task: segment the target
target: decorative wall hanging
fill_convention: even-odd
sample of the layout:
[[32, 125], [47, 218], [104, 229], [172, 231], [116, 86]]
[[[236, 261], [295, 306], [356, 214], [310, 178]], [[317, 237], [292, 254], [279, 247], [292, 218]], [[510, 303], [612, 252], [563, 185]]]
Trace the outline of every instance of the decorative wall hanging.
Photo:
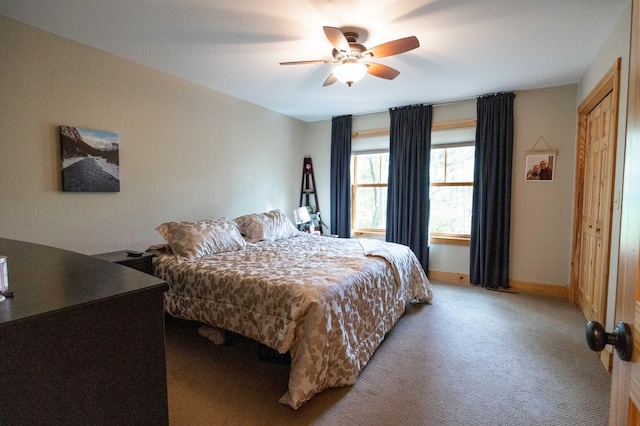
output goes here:
[[119, 171], [119, 150], [118, 135], [114, 133], [66, 126], [60, 126], [60, 136], [62, 159], [62, 190], [73, 192], [119, 192], [120, 188]]
[[[527, 181], [552, 182], [554, 178], [554, 172], [556, 165], [556, 157], [557, 151], [552, 150], [544, 138], [540, 136], [534, 145], [532, 150], [526, 153], [525, 170], [525, 180]], [[544, 142], [548, 150], [534, 150], [540, 141]]]

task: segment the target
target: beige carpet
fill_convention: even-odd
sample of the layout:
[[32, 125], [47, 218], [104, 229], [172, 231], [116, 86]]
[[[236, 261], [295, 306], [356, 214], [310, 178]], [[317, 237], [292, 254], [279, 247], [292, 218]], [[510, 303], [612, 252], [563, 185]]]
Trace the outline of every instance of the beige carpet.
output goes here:
[[410, 307], [385, 340], [353, 386], [323, 391], [295, 412], [277, 401], [287, 388], [288, 366], [264, 362], [257, 359], [258, 345], [254, 342], [238, 336], [232, 346], [218, 346], [198, 334], [198, 325], [172, 319], [167, 321], [166, 340], [170, 425], [176, 425], [545, 425], [608, 425], [610, 377], [595, 354], [587, 349], [584, 336], [585, 319], [577, 308], [558, 298], [497, 292], [474, 287], [434, 283], [434, 305]]

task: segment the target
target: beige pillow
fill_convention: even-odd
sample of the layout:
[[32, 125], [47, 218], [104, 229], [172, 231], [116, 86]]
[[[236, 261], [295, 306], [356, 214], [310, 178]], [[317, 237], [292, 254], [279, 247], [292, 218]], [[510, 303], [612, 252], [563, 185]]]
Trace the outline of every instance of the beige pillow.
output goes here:
[[214, 220], [189, 221], [173, 222], [167, 222], [160, 225], [156, 229], [168, 243], [172, 251], [175, 255], [191, 259], [197, 258], [212, 254], [240, 250], [244, 248], [246, 244], [236, 224], [232, 221], [225, 218]]
[[271, 241], [298, 236], [300, 232], [280, 210], [276, 209], [265, 213], [257, 214], [250, 214], [236, 218], [235, 221], [238, 225], [241, 232], [249, 242], [267, 241]]

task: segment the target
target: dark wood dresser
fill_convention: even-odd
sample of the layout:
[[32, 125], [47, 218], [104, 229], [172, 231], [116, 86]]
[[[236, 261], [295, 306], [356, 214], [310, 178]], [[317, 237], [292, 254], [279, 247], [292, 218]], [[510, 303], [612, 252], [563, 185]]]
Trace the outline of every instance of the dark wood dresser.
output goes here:
[[166, 367], [164, 336], [163, 293], [168, 287], [164, 281], [131, 268], [89, 256], [41, 245], [0, 238], [0, 255], [7, 256], [9, 290], [14, 296], [0, 303], [0, 425], [47, 424], [82, 425], [168, 425]]

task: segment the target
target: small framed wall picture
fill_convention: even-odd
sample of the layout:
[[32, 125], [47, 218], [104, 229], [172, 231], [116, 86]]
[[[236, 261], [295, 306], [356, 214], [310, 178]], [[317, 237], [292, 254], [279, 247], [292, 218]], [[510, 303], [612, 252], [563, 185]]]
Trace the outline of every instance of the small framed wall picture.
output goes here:
[[525, 180], [531, 182], [552, 182], [554, 179], [556, 164], [556, 151], [531, 151], [526, 154], [525, 169]]
[[68, 126], [60, 126], [60, 136], [62, 159], [62, 190], [66, 192], [120, 192], [119, 166], [119, 148], [118, 135], [114, 133]]

